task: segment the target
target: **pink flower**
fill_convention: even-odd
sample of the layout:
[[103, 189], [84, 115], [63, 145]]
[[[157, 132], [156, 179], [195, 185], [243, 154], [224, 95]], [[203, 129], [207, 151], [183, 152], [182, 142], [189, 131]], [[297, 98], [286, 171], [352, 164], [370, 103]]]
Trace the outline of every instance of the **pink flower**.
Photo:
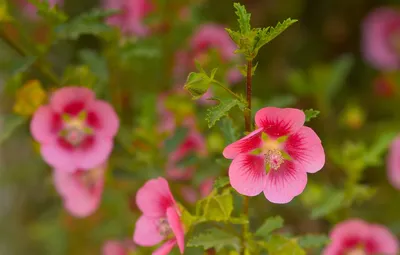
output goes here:
[[31, 122], [30, 129], [34, 139], [41, 144], [41, 153], [43, 158], [47, 163], [60, 171], [74, 171], [77, 169], [91, 169], [105, 162], [111, 153], [113, 146], [113, 139], [117, 132], [119, 125], [118, 116], [110, 105], [106, 102], [100, 100], [96, 100], [92, 90], [82, 87], [65, 87], [55, 91], [51, 98], [49, 105], [41, 106], [35, 113]]
[[63, 170], [55, 169], [53, 176], [56, 189], [63, 199], [64, 207], [73, 215], [77, 217], [87, 217], [96, 211], [100, 203], [102, 195], [104, 183], [104, 174], [107, 166], [104, 164], [90, 170], [77, 170], [74, 172], [67, 172]]
[[260, 110], [256, 113], [255, 118], [257, 129], [243, 138], [227, 146], [223, 152], [224, 158], [233, 159], [229, 169], [229, 176], [232, 187], [242, 194], [249, 196], [255, 196], [259, 194], [263, 191], [266, 198], [273, 203], [288, 203], [296, 196], [302, 193], [307, 183], [307, 173], [314, 173], [320, 170], [324, 166], [325, 160], [325, 154], [319, 138], [311, 128], [304, 126], [305, 118], [303, 111], [297, 109], [287, 108], [282, 109], [273, 107], [267, 107]]
[[135, 250], [135, 246], [132, 241], [128, 240], [122, 241], [113, 240], [109, 240], [104, 243], [102, 250], [102, 255], [129, 255], [129, 251], [130, 252]]
[[388, 178], [391, 183], [395, 188], [400, 189], [400, 136], [398, 136], [392, 143], [389, 151], [388, 160]]
[[385, 227], [381, 225], [369, 224], [368, 223], [358, 219], [351, 219], [337, 224], [330, 234], [331, 242], [323, 251], [323, 255], [374, 255], [378, 254], [393, 255], [397, 254], [399, 249], [397, 240], [393, 234]]
[[184, 251], [184, 227], [181, 221], [179, 208], [170, 191], [168, 183], [165, 179], [160, 177], [160, 178], [150, 180], [145, 183], [143, 187], [138, 190], [136, 197], [136, 203], [143, 214], [136, 223], [134, 235], [134, 242], [142, 246], [153, 246], [167, 239], [167, 241], [152, 254], [155, 255], [167, 255], [176, 244], [177, 244], [182, 255]]
[[104, 9], [119, 9], [122, 13], [117, 14], [107, 19], [108, 25], [119, 27], [124, 34], [132, 35], [143, 36], [149, 34], [149, 28], [144, 24], [144, 20], [147, 15], [153, 10], [153, 6], [151, 0], [104, 0]]
[[386, 8], [378, 8], [368, 15], [365, 20], [363, 26], [363, 50], [364, 56], [369, 63], [377, 69], [388, 70], [398, 70], [400, 66], [400, 12], [394, 9]]
[[184, 141], [180, 144], [176, 150], [169, 155], [166, 169], [168, 177], [175, 180], [186, 180], [191, 179], [197, 167], [191, 165], [183, 167], [179, 166], [179, 162], [194, 153], [197, 156], [202, 156], [206, 154], [206, 147], [204, 139], [200, 133], [193, 128], [192, 127]]
[[198, 190], [197, 190], [191, 186], [183, 186], [181, 189], [181, 194], [185, 200], [189, 203], [194, 204], [199, 199], [207, 197], [211, 192], [213, 188], [214, 178], [208, 178], [202, 182], [199, 186]]

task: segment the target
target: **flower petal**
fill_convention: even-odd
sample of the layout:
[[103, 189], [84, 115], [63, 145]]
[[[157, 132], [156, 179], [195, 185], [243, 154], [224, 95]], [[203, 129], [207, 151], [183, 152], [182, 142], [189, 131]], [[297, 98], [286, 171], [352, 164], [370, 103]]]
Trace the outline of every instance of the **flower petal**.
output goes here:
[[399, 248], [399, 244], [396, 238], [386, 227], [379, 225], [369, 225], [369, 239], [374, 241], [374, 243], [376, 247], [374, 247], [375, 249], [374, 254], [380, 254], [393, 255], [398, 254]]
[[305, 121], [305, 117], [304, 112], [298, 109], [290, 108], [285, 108], [267, 107], [261, 109], [256, 113], [255, 118], [256, 125], [261, 128], [270, 136], [274, 138], [287, 135], [296, 132], [299, 128], [303, 126]]
[[176, 210], [177, 209], [173, 207], [169, 207], [167, 210], [167, 216], [168, 222], [176, 238], [179, 249], [182, 254], [183, 254], [185, 246], [184, 241], [184, 232], [181, 220]]
[[395, 188], [400, 189], [400, 137], [397, 137], [392, 143], [389, 151], [388, 158], [388, 168], [387, 172], [389, 181]]
[[162, 245], [155, 251], [151, 254], [154, 255], [168, 255], [173, 248], [176, 244], [177, 243], [175, 239], [173, 239], [166, 242]]
[[96, 129], [96, 132], [103, 136], [111, 138], [115, 136], [118, 130], [119, 126], [119, 119], [116, 113], [110, 104], [106, 102], [97, 100], [91, 103], [88, 107], [88, 124]]
[[47, 106], [40, 106], [34, 114], [31, 121], [30, 126], [30, 130], [32, 135], [35, 140], [41, 143], [47, 143], [55, 140], [58, 134], [57, 133], [61, 127], [61, 120], [56, 114], [52, 112], [51, 108]]
[[77, 168], [88, 169], [95, 167], [103, 163], [107, 160], [111, 153], [113, 148], [113, 141], [109, 138], [105, 138], [97, 136], [94, 136], [89, 148], [79, 148], [75, 150], [73, 155], [75, 163]]
[[46, 144], [42, 145], [40, 149], [42, 157], [46, 163], [57, 169], [70, 172], [74, 171], [78, 168], [73, 160], [73, 159], [70, 151], [58, 145], [58, 143], [54, 143], [50, 144]]
[[229, 174], [230, 182], [233, 188], [238, 192], [243, 195], [250, 196], [255, 196], [259, 194], [264, 190], [266, 181], [265, 166], [263, 157], [255, 155], [239, 154], [232, 162], [229, 168]]
[[175, 206], [176, 203], [172, 195], [167, 181], [163, 178], [159, 177], [160, 178], [150, 180], [145, 183], [144, 186], [139, 189], [136, 195], [136, 201], [137, 205], [142, 212], [147, 216], [156, 217], [165, 217], [168, 207]]
[[260, 147], [262, 141], [261, 136], [262, 128], [256, 130], [239, 140], [229, 145], [225, 148], [223, 152], [223, 156], [228, 159], [232, 159], [236, 157], [238, 154], [242, 153], [246, 153]]
[[156, 218], [151, 218], [144, 215], [142, 215], [137, 221], [135, 227], [134, 236], [133, 238], [135, 243], [142, 246], [152, 246], [157, 244], [161, 242], [164, 238], [159, 232], [157, 222], [158, 224], [158, 219]]
[[267, 199], [271, 202], [281, 204], [290, 202], [294, 197], [302, 193], [306, 185], [307, 181], [307, 176], [306, 172], [302, 169], [300, 165], [296, 165], [293, 161], [286, 161], [276, 170], [270, 170], [267, 176], [266, 186], [264, 190], [264, 194]]
[[54, 93], [51, 97], [50, 101], [50, 105], [53, 110], [59, 113], [65, 112], [64, 111], [66, 106], [67, 106], [72, 103], [77, 102], [84, 103], [82, 104], [86, 105], [90, 104], [95, 98], [95, 95], [93, 91], [89, 89], [84, 87], [71, 86], [69, 87], [65, 87], [61, 88], [54, 92]]
[[315, 132], [311, 128], [303, 126], [295, 133], [289, 136], [284, 145], [284, 149], [290, 156], [294, 160], [301, 164], [305, 171], [310, 173], [314, 173], [320, 170], [324, 166], [325, 162], [325, 155], [324, 150], [322, 146], [321, 141]]
[[365, 240], [366, 237], [369, 231], [369, 227], [367, 223], [361, 220], [357, 219], [350, 219], [336, 225], [330, 234], [330, 238], [333, 240], [341, 240], [341, 241], [349, 237], [357, 237], [361, 240]]
[[102, 255], [126, 255], [128, 251], [127, 250], [123, 244], [122, 242], [111, 240], [110, 240], [106, 242], [105, 243], [102, 248]]

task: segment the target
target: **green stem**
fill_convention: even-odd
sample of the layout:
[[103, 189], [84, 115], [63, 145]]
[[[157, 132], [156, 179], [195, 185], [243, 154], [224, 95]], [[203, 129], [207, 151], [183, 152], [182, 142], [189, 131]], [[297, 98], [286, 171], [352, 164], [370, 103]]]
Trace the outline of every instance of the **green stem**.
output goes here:
[[[11, 48], [15, 51], [21, 56], [24, 57], [29, 56], [33, 56], [33, 54], [31, 54], [25, 49], [20, 45], [14, 41], [2, 30], [0, 32], [0, 38]], [[33, 64], [33, 65], [37, 70], [47, 77], [48, 80], [57, 85], [60, 85], [60, 82], [58, 78], [52, 71], [50, 68], [44, 65], [37, 61], [36, 60]]]
[[215, 80], [213, 80], [213, 82], [222, 88], [234, 97], [239, 100], [241, 101], [243, 100], [239, 97], [241, 96], [239, 96], [231, 90], [225, 86], [220, 82]]

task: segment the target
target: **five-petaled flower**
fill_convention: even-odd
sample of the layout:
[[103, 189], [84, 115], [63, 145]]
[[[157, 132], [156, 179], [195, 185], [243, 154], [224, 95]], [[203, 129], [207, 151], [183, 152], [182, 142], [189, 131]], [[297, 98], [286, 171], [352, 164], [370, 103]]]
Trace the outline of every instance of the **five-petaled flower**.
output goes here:
[[56, 189], [62, 197], [65, 209], [71, 214], [76, 217], [86, 217], [94, 213], [99, 206], [103, 192], [104, 182], [104, 176], [106, 168], [106, 163], [89, 170], [81, 170], [79, 169], [74, 172], [68, 172], [55, 169], [53, 173], [53, 176]]
[[399, 246], [395, 236], [384, 226], [375, 224], [368, 224], [368, 223], [358, 219], [351, 219], [336, 225], [330, 234], [331, 243], [326, 247], [322, 254], [325, 255], [375, 255], [379, 254], [392, 255], [398, 254]]
[[173, 247], [177, 244], [181, 253], [183, 254], [184, 248], [184, 227], [182, 222], [178, 205], [172, 195], [167, 181], [163, 178], [159, 178], [150, 180], [145, 183], [143, 187], [139, 189], [136, 195], [136, 201], [137, 205], [143, 214], [136, 223], [134, 234], [134, 242], [139, 245], [144, 246], [153, 246], [165, 240], [168, 240], [152, 254], [155, 255], [165, 255], [169, 253]]
[[111, 106], [106, 102], [100, 100], [96, 100], [92, 90], [82, 87], [65, 87], [55, 91], [51, 98], [49, 105], [41, 106], [35, 113], [32, 119], [30, 128], [34, 139], [41, 144], [41, 154], [44, 160], [50, 165], [60, 171], [74, 171], [77, 169], [91, 169], [105, 162], [111, 153], [113, 146], [113, 139], [117, 132], [119, 125], [119, 120], [117, 115]]
[[242, 194], [249, 196], [255, 196], [259, 194], [263, 191], [266, 198], [270, 201], [276, 203], [288, 203], [296, 196], [302, 193], [307, 183], [307, 173], [314, 173], [320, 170], [324, 166], [325, 160], [325, 154], [320, 139], [311, 128], [304, 126], [305, 118], [303, 111], [297, 109], [285, 108], [266, 107], [257, 112], [255, 118], [257, 129], [243, 138], [229, 145], [224, 149], [223, 154], [227, 159], [233, 159], [229, 169], [229, 176], [232, 187]]

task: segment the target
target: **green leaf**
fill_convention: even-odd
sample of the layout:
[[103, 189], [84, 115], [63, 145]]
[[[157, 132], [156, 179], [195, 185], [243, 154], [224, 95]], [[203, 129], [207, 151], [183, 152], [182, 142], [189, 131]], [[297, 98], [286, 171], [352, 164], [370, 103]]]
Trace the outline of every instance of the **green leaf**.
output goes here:
[[331, 77], [328, 81], [328, 83], [326, 86], [326, 95], [329, 101], [337, 94], [340, 89], [344, 84], [347, 77], [350, 72], [352, 67], [354, 63], [354, 58], [350, 55], [344, 55], [338, 59], [333, 63]]
[[196, 217], [190, 214], [188, 210], [180, 204], [179, 205], [179, 206], [181, 214], [181, 219], [185, 227], [185, 229], [190, 229], [190, 228], [195, 221], [196, 219]]
[[233, 123], [232, 119], [228, 118], [223, 118], [219, 123], [220, 128], [224, 136], [225, 140], [225, 145], [231, 144], [232, 143], [239, 139], [238, 138], [237, 131], [233, 125]]
[[294, 255], [305, 255], [306, 253], [299, 245], [296, 241], [297, 240], [287, 238], [279, 235], [273, 235], [269, 241], [268, 240], [267, 249], [269, 253], [269, 254], [278, 255], [289, 255], [287, 254]]
[[310, 234], [303, 236], [299, 237], [298, 242], [301, 247], [306, 248], [321, 248], [328, 244], [330, 240], [326, 235], [321, 235]]
[[218, 229], [213, 228], [205, 232], [193, 237], [188, 241], [187, 245], [190, 247], [202, 247], [206, 250], [211, 248], [215, 248], [218, 253], [222, 248], [227, 247], [232, 247], [238, 252], [240, 248], [240, 242], [239, 238], [232, 234], [223, 231]]
[[310, 121], [313, 118], [315, 118], [319, 115], [320, 111], [311, 109], [306, 110], [304, 111], [306, 118], [306, 122]]
[[187, 136], [189, 129], [184, 127], [180, 127], [176, 129], [175, 132], [170, 138], [166, 139], [165, 143], [165, 147], [166, 151], [168, 154], [176, 150], [181, 143], [182, 145], [182, 143]]
[[37, 10], [37, 14], [45, 19], [48, 23], [48, 24], [55, 25], [65, 22], [68, 18], [68, 16], [63, 12], [59, 10], [58, 10], [56, 6], [52, 7], [49, 2], [50, 1], [34, 0], [29, 0], [29, 2], [33, 4], [36, 8]]
[[323, 200], [322, 204], [321, 204], [317, 206], [312, 209], [311, 218], [314, 219], [322, 217], [333, 212], [338, 209], [342, 207], [344, 200], [345, 196], [344, 192], [340, 191], [334, 191]]
[[26, 72], [35, 62], [37, 58], [38, 57], [32, 56], [28, 56], [23, 58], [18, 58], [14, 60], [10, 63], [10, 71], [12, 76], [20, 74]]
[[230, 177], [225, 176], [224, 177], [220, 177], [215, 180], [213, 185], [214, 189], [217, 189], [222, 188], [230, 183], [229, 178]]
[[229, 189], [225, 189], [223, 193], [219, 195], [215, 195], [215, 192], [212, 192], [209, 196], [204, 199], [199, 201], [196, 205], [196, 209], [197, 215], [203, 218], [203, 220], [212, 221], [229, 221], [229, 219], [233, 210], [233, 198], [231, 194]]
[[267, 219], [266, 220], [256, 232], [255, 235], [261, 237], [265, 238], [269, 236], [271, 233], [271, 232], [275, 230], [283, 227], [284, 220], [279, 216], [273, 216], [275, 217], [270, 217]]
[[386, 151], [393, 140], [398, 134], [397, 132], [387, 132], [385, 133], [379, 134], [379, 136], [370, 147], [365, 154], [363, 158], [367, 165], [370, 166], [378, 166], [384, 163], [383, 162], [382, 154]]
[[238, 18], [239, 28], [240, 26], [240, 31], [242, 35], [246, 35], [250, 32], [251, 28], [250, 22], [251, 14], [247, 12], [245, 6], [240, 4], [241, 3], [234, 3], [233, 5], [236, 10], [235, 12]]
[[191, 94], [193, 99], [197, 99], [204, 95], [208, 90], [212, 83], [212, 80], [207, 74], [203, 73], [199, 73], [191, 72], [188, 77], [185, 86], [184, 84], [184, 89], [186, 89]]
[[21, 116], [15, 115], [7, 115], [5, 116], [1, 116], [0, 119], [0, 123], [2, 126], [0, 134], [0, 144], [1, 144], [11, 137], [12, 133], [19, 127], [24, 124], [27, 119]]
[[58, 39], [70, 39], [74, 40], [78, 39], [82, 35], [93, 35], [98, 36], [104, 34], [113, 30], [113, 28], [107, 25], [103, 20], [105, 18], [119, 12], [116, 10], [106, 10], [95, 9], [76, 17], [72, 20], [64, 24], [57, 26], [55, 30]]
[[243, 111], [245, 110], [246, 106], [246, 104], [236, 99], [224, 99], [226, 100], [213, 99], [219, 101], [218, 105], [208, 109], [207, 111], [208, 111], [206, 119], [208, 122], [208, 127], [210, 128], [214, 126], [216, 122], [222, 118], [222, 117], [227, 115], [230, 110], [234, 107], [237, 106]]

